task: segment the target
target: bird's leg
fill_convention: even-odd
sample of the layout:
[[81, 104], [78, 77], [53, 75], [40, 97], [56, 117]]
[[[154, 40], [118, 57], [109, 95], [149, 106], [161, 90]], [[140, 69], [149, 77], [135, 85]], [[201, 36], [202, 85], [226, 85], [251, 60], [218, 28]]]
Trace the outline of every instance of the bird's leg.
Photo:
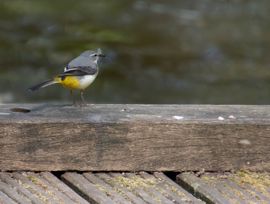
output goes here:
[[72, 98], [73, 102], [74, 107], [76, 105], [76, 101], [73, 94], [73, 90], [70, 90], [70, 94]]
[[84, 94], [83, 90], [80, 90], [81, 99], [82, 103], [82, 105], [86, 105], [86, 102], [84, 98]]

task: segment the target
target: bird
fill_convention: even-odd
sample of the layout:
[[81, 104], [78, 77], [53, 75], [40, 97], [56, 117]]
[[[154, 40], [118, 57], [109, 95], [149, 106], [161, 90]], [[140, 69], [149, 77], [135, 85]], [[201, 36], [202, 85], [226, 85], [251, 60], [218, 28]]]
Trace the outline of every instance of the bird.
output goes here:
[[98, 64], [100, 57], [105, 57], [100, 48], [96, 50], [87, 50], [83, 52], [77, 57], [70, 61], [64, 68], [64, 72], [55, 76], [51, 79], [45, 81], [29, 88], [28, 90], [33, 92], [38, 90], [55, 84], [59, 84], [66, 88], [70, 90], [71, 95], [73, 99], [74, 106], [76, 103], [73, 96], [73, 90], [79, 90], [81, 98], [82, 104], [85, 104], [84, 93], [85, 89], [95, 80], [99, 72]]

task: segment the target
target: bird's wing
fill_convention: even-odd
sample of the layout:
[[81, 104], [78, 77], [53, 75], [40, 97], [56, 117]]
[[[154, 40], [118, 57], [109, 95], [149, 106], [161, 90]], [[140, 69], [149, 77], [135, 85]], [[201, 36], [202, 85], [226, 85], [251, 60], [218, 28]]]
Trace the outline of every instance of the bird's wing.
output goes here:
[[76, 67], [71, 68], [65, 70], [67, 71], [64, 71], [64, 73], [58, 75], [59, 77], [66, 76], [78, 76], [91, 75], [95, 75], [98, 71], [98, 69], [93, 67]]
[[68, 63], [64, 70], [64, 74], [63, 72], [62, 76], [74, 75], [76, 76], [89, 75], [93, 75], [97, 73], [98, 72], [98, 68], [97, 63], [93, 61], [88, 57], [80, 55]]

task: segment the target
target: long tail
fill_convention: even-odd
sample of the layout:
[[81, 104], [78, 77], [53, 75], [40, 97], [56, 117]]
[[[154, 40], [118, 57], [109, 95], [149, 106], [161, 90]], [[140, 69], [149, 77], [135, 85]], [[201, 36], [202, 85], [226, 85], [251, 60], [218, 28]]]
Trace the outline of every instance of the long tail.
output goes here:
[[59, 83], [59, 81], [54, 79], [55, 80], [48, 80], [39, 84], [36, 85], [29, 88], [28, 90], [32, 91], [36, 91], [40, 89], [41, 88], [42, 88], [55, 84]]

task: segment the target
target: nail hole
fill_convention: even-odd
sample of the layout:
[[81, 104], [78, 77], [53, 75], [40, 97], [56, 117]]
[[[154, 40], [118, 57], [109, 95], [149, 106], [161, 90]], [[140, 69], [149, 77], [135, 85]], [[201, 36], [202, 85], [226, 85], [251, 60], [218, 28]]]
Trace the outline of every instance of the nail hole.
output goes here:
[[18, 112], [23, 113], [27, 113], [31, 112], [31, 110], [23, 108], [11, 108], [13, 109], [9, 109], [13, 112]]

